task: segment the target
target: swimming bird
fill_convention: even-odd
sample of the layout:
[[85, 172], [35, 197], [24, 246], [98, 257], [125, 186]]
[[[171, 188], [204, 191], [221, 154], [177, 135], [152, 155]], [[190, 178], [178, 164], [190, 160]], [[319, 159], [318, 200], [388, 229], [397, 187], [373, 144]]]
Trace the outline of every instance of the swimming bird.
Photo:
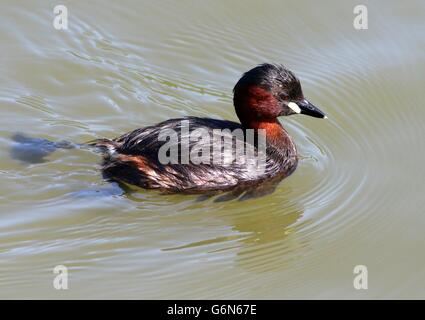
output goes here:
[[[138, 129], [113, 139], [100, 139], [91, 141], [90, 145], [102, 150], [103, 158], [102, 171], [107, 178], [148, 189], [156, 189], [169, 193], [201, 193], [236, 190], [237, 195], [246, 190], [260, 191], [273, 190], [277, 183], [292, 173], [296, 169], [298, 161], [297, 149], [292, 139], [279, 121], [278, 117], [302, 114], [318, 118], [326, 118], [325, 114], [305, 98], [298, 78], [284, 66], [266, 63], [257, 66], [243, 74], [234, 87], [233, 105], [240, 122], [208, 118], [188, 117], [167, 120], [157, 124]], [[238, 152], [237, 146], [254, 152]], [[265, 160], [261, 166], [252, 158]], [[250, 142], [246, 137], [250, 134], [254, 137]], [[215, 140], [217, 131], [222, 136]], [[174, 151], [174, 158], [170, 160], [170, 155]], [[235, 137], [234, 132], [243, 133]]]

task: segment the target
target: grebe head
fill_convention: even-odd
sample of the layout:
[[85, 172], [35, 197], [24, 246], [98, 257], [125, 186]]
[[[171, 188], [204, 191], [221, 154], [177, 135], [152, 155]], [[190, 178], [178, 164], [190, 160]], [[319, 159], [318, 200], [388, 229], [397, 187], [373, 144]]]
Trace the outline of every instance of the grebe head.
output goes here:
[[268, 122], [275, 121], [277, 117], [295, 114], [303, 114], [319, 118], [326, 118], [324, 113], [304, 98], [299, 80], [292, 72], [281, 65], [262, 64], [246, 72], [237, 83], [234, 88], [234, 105], [238, 116], [242, 124], [249, 125], [253, 122]]

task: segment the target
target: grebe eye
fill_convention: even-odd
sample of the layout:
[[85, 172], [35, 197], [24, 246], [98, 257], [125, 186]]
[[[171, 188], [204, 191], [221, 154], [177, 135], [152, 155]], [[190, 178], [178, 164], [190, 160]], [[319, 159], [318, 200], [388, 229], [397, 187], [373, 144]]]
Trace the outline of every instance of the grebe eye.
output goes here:
[[288, 99], [288, 95], [284, 93], [280, 93], [282, 94], [279, 94], [279, 97], [283, 100], [287, 100]]

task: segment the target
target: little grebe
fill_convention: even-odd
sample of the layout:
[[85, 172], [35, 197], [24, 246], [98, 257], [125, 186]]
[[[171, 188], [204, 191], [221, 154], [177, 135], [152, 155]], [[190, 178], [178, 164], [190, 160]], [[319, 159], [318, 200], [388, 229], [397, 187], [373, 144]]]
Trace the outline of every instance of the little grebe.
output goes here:
[[[230, 121], [206, 118], [189, 117], [167, 120], [156, 125], [138, 129], [111, 140], [105, 139], [94, 140], [91, 144], [99, 148], [104, 153], [103, 172], [106, 177], [148, 189], [158, 189], [167, 192], [195, 193], [213, 191], [227, 191], [237, 189], [259, 188], [273, 180], [273, 185], [289, 175], [295, 170], [298, 160], [296, 148], [291, 138], [276, 118], [296, 114], [304, 114], [319, 118], [326, 118], [325, 114], [304, 98], [299, 80], [292, 72], [280, 65], [262, 64], [245, 73], [234, 87], [234, 106], [240, 123]], [[255, 140], [252, 144], [242, 137], [244, 146], [252, 145], [256, 155], [260, 154], [259, 141], [262, 136], [265, 142], [265, 163], [262, 170], [255, 170], [245, 153], [240, 153], [235, 157], [235, 145], [232, 141], [229, 146], [221, 146], [217, 149], [211, 139], [204, 139], [207, 134], [213, 136], [219, 129], [224, 136], [229, 135], [229, 131], [239, 130], [246, 136], [249, 130], [254, 132]], [[165, 162], [160, 160], [161, 148], [169, 144], [168, 156], [173, 149], [178, 153], [178, 161]], [[184, 161], [183, 148], [188, 147], [189, 155], [198, 154], [199, 150], [206, 150], [199, 161], [190, 160]], [[213, 158], [213, 148], [223, 158], [230, 157], [234, 161], [217, 163]], [[176, 140], [167, 142], [162, 136], [165, 131], [172, 138], [172, 131]], [[198, 138], [193, 139], [192, 133]]]

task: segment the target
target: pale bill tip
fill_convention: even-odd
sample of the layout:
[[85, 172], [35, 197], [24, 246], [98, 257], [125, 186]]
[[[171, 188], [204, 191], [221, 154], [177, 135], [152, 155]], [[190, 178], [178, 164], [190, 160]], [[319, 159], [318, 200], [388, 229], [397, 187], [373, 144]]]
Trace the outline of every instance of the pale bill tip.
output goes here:
[[328, 118], [325, 114], [324, 119], [328, 119]]

